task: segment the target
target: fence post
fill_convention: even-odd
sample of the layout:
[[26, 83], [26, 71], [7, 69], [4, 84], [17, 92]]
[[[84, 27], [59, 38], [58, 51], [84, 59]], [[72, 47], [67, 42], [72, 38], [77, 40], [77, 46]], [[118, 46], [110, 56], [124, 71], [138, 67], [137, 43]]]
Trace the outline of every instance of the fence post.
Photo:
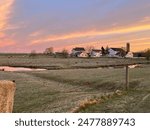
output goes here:
[[129, 88], [129, 67], [130, 66], [126, 65], [126, 90], [130, 89]]
[[0, 113], [11, 113], [13, 110], [14, 96], [16, 88], [16, 84], [15, 83], [11, 81], [7, 81], [3, 80], [4, 81], [0, 81]]

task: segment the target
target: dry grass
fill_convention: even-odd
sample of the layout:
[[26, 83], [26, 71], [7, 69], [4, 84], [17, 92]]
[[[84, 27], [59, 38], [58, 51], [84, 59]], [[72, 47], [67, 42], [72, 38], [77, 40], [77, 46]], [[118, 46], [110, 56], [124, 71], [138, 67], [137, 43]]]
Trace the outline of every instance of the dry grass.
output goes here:
[[40, 68], [55, 69], [59, 69], [76, 68], [81, 68], [79, 67], [86, 68], [90, 68], [97, 67], [103, 65], [113, 65], [118, 64], [131, 63], [142, 62], [146, 60], [144, 59], [128, 59], [108, 58], [73, 58], [53, 58], [49, 56], [41, 55], [39, 55], [33, 58], [28, 55], [11, 55], [7, 54], [9, 55], [0, 55], [0, 65], [10, 66], [27, 67]]
[[79, 106], [76, 107], [71, 110], [71, 112], [76, 113], [83, 111], [87, 108], [93, 105], [98, 104], [104, 103], [106, 101], [111, 99], [116, 96], [121, 96], [125, 93], [119, 90], [114, 91], [116, 92], [104, 94], [103, 96], [89, 99], [86, 99], [82, 101], [80, 101]]
[[[84, 108], [84, 111], [78, 109], [78, 112], [105, 112], [107, 106], [110, 112], [125, 110], [122, 112], [128, 112], [127, 108], [132, 107], [127, 104], [120, 103], [115, 97], [110, 94], [103, 97], [104, 93], [111, 93], [117, 90], [123, 90], [125, 83], [125, 69], [121, 68], [117, 69], [76, 69], [54, 70], [43, 71], [31, 72], [0, 72], [0, 79], [15, 80], [17, 85], [17, 88], [15, 96], [14, 112], [67, 112], [77, 107], [79, 107], [81, 103], [81, 108]], [[0, 65], [25, 66], [39, 67], [56, 66], [67, 68], [71, 66], [77, 66], [84, 65], [82, 66], [92, 65], [92, 66], [96, 64], [100, 65], [105, 64], [112, 64], [126, 62], [130, 62], [129, 59], [113, 59], [106, 58], [86, 59], [65, 59], [44, 57], [32, 58], [26, 57], [28, 56], [22, 57], [17, 56], [10, 58], [2, 57], [1, 56]], [[150, 89], [150, 81], [148, 75], [150, 75], [150, 66], [144, 67], [142, 68], [130, 69], [130, 88], [138, 91], [132, 95], [127, 96], [123, 95], [118, 96], [122, 102], [130, 101], [126, 103], [133, 104], [139, 102], [149, 93], [147, 93]], [[146, 108], [148, 108], [145, 102], [148, 102], [149, 97], [137, 106], [141, 107], [141, 111], [146, 111], [147, 109], [142, 108], [141, 104]], [[98, 104], [96, 98], [90, 98], [92, 97], [100, 97], [106, 102]], [[120, 109], [123, 105], [126, 105], [126, 109]], [[97, 108], [92, 111], [90, 108], [91, 106]], [[133, 110], [138, 112], [138, 108]], [[115, 106], [111, 104], [114, 102]], [[135, 61], [139, 61], [136, 58]], [[129, 100], [133, 98], [135, 100]], [[142, 61], [142, 59], [139, 60]], [[143, 93], [140, 92], [143, 91]]]
[[[120, 88], [123, 89], [124, 87], [125, 75], [123, 74], [125, 70], [123, 69], [88, 69], [90, 70], [84, 69], [79, 69], [75, 70], [52, 70], [48, 71], [30, 72], [0, 72], [0, 79], [16, 80], [17, 88], [15, 97], [14, 112], [67, 112], [79, 105], [79, 102], [85, 99], [91, 99], [91, 97], [96, 96], [100, 97], [106, 93], [110, 93]], [[150, 90], [149, 86], [150, 84], [149, 78], [148, 76], [150, 71], [147, 70], [150, 68], [138, 68], [130, 70], [130, 87], [136, 89], [143, 90]], [[108, 95], [107, 101], [111, 95]], [[105, 96], [101, 98], [106, 98]]]

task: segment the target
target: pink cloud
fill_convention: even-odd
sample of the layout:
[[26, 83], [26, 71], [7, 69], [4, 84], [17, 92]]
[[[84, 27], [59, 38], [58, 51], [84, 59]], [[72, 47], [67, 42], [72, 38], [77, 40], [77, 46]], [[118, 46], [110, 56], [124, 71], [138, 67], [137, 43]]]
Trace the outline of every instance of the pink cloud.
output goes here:
[[36, 39], [31, 41], [30, 45], [34, 45], [41, 44], [48, 42], [55, 41], [64, 40], [73, 39], [80, 38], [89, 37], [93, 37], [105, 35], [108, 36], [106, 35], [121, 34], [126, 34], [134, 32], [138, 32], [143, 31], [150, 30], [150, 25], [148, 24], [143, 24], [139, 25], [128, 26], [122, 27], [116, 27], [109, 29], [101, 31], [97, 30], [91, 30], [84, 32], [79, 32], [67, 34], [61, 35], [55, 35], [51, 36], [51, 35], [46, 37], [40, 38], [38, 39], [37, 37]]

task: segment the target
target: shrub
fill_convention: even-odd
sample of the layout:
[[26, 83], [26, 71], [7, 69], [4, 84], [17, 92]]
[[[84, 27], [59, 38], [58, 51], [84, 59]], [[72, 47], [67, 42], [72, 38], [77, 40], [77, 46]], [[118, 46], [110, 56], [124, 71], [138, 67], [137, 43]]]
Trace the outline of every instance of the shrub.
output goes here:
[[150, 48], [148, 49], [147, 49], [145, 53], [146, 55], [146, 59], [149, 60], [150, 60]]
[[37, 54], [35, 50], [32, 50], [29, 56], [30, 57], [35, 57]]
[[64, 49], [63, 48], [62, 53], [63, 57], [66, 58], [67, 58], [69, 54], [68, 50]]

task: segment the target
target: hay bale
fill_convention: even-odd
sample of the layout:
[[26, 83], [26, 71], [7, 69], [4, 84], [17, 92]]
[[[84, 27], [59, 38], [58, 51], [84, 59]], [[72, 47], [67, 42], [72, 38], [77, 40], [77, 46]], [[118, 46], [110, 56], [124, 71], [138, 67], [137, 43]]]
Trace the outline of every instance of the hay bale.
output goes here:
[[0, 113], [11, 113], [13, 110], [14, 96], [16, 88], [16, 87], [15, 83], [11, 81], [7, 81], [3, 80], [4, 81], [0, 81]]

